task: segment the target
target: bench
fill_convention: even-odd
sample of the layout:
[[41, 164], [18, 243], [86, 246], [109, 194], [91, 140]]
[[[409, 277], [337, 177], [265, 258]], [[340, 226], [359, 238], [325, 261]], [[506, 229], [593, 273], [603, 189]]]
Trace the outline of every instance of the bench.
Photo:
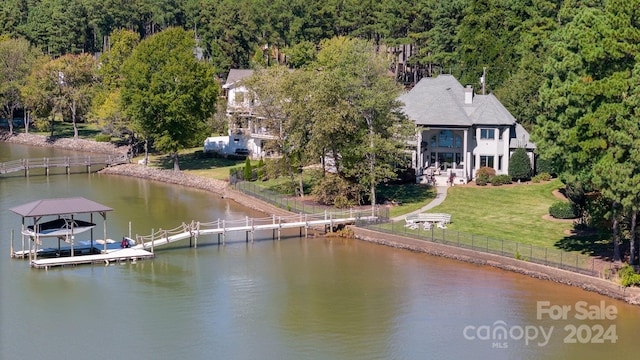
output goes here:
[[449, 224], [451, 221], [451, 215], [444, 213], [422, 213], [415, 215], [410, 215], [405, 218], [408, 226], [408, 224], [424, 222], [427, 223], [438, 223], [440, 228], [445, 224]]

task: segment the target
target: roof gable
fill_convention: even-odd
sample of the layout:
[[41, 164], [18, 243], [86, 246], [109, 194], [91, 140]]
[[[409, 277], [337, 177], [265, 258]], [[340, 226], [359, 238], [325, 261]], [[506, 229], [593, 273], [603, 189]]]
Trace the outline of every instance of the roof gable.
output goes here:
[[234, 87], [234, 84], [241, 80], [248, 78], [253, 74], [254, 70], [250, 69], [231, 69], [228, 75], [225, 83], [222, 88], [230, 88]]
[[34, 217], [54, 215], [61, 215], [85, 213], [113, 211], [113, 209], [82, 197], [75, 197], [71, 198], [44, 199], [35, 201], [11, 208], [9, 210], [24, 217]]

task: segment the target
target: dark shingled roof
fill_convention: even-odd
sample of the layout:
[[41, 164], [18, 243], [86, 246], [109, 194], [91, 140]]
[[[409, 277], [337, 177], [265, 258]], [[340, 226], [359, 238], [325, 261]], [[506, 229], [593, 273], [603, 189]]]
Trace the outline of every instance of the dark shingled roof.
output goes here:
[[452, 75], [442, 74], [434, 78], [422, 78], [412, 90], [400, 96], [399, 100], [404, 103], [404, 112], [416, 125], [433, 126], [444, 126], [467, 127], [474, 125], [514, 125], [517, 121], [493, 94], [485, 95], [474, 95], [472, 104], [465, 104], [465, 89]]
[[34, 217], [54, 215], [62, 215], [86, 213], [113, 211], [113, 209], [82, 197], [74, 197], [72, 198], [67, 198], [45, 199], [35, 201], [14, 207], [9, 210], [23, 217]]

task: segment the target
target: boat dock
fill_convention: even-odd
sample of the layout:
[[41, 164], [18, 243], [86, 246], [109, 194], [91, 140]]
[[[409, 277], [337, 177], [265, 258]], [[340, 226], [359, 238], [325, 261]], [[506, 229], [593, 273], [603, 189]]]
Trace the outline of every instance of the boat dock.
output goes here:
[[48, 267], [100, 263], [109, 264], [113, 262], [134, 261], [153, 258], [157, 247], [184, 240], [189, 239], [189, 245], [197, 249], [198, 236], [217, 235], [219, 244], [226, 244], [226, 234], [233, 232], [245, 232], [247, 242], [253, 242], [256, 231], [271, 230], [274, 239], [281, 239], [281, 230], [299, 228], [301, 236], [307, 237], [309, 228], [322, 229], [326, 232], [332, 232], [336, 228], [362, 220], [374, 220], [378, 218], [373, 215], [371, 210], [365, 211], [348, 210], [337, 212], [327, 212], [316, 214], [303, 214], [288, 216], [276, 216], [261, 218], [248, 218], [237, 220], [228, 220], [220, 219], [210, 222], [197, 222], [183, 223], [179, 226], [170, 230], [152, 230], [152, 234], [144, 236], [135, 235], [135, 239], [127, 238], [129, 248], [120, 248], [120, 242], [97, 243], [82, 242], [73, 248], [73, 256], [60, 256], [68, 253], [69, 248], [47, 248], [34, 250], [24, 250], [24, 240], [22, 251], [14, 251], [13, 240], [13, 233], [11, 241], [11, 256], [24, 258], [28, 257], [32, 267], [48, 269]]

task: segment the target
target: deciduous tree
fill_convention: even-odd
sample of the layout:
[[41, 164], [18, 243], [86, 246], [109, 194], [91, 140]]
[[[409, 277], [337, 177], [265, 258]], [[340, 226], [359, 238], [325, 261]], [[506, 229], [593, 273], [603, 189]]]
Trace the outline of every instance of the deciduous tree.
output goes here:
[[[24, 103], [23, 98], [22, 89], [26, 84], [27, 78], [39, 54], [37, 50], [30, 45], [26, 39], [5, 39], [0, 42], [0, 115], [8, 120], [9, 124], [9, 132], [13, 134], [13, 122], [15, 110], [22, 108]], [[25, 125], [25, 129], [29, 128]]]
[[179, 171], [178, 150], [197, 144], [206, 136], [206, 120], [214, 111], [219, 86], [214, 77], [214, 70], [209, 64], [197, 60], [194, 54], [195, 38], [193, 32], [177, 28], [169, 28], [142, 41], [126, 61], [122, 69], [124, 80], [122, 88], [122, 101], [127, 114], [142, 133], [154, 139], [156, 148], [172, 154], [174, 161], [174, 170]]

